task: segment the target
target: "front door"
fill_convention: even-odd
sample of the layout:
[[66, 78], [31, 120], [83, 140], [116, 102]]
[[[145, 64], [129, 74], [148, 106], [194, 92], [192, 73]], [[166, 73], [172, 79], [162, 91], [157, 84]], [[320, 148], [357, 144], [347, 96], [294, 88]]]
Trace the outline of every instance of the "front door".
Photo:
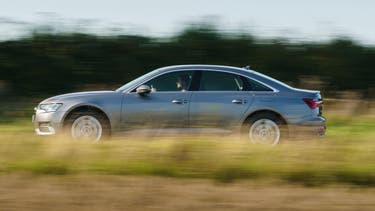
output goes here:
[[175, 129], [188, 127], [188, 110], [192, 93], [189, 89], [193, 76], [193, 71], [178, 71], [176, 72], [166, 73], [147, 82], [145, 84], [151, 87], [152, 92], [144, 96], [137, 94], [134, 90], [128, 93], [124, 93], [121, 121], [122, 121], [122, 126], [124, 130], [136, 130], [143, 129], [147, 130], [158, 129]]

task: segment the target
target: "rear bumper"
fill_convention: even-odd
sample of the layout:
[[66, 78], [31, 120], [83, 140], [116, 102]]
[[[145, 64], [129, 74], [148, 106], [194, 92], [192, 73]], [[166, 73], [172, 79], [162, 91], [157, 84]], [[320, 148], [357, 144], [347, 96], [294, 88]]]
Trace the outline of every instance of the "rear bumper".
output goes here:
[[309, 138], [320, 137], [324, 137], [326, 132], [326, 120], [325, 118], [320, 116], [307, 121], [304, 121], [303, 123], [290, 126], [289, 131], [289, 137], [294, 138], [306, 138], [311, 137]]

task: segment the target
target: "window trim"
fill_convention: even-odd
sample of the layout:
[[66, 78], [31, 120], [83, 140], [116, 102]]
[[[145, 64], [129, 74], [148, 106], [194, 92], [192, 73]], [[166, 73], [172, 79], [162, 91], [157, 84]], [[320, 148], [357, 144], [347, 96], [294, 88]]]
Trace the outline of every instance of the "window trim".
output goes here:
[[[231, 71], [215, 69], [199, 68], [200, 69], [185, 68], [183, 69], [174, 69], [159, 73], [152, 77], [148, 79], [146, 79], [126, 90], [121, 91], [124, 93], [132, 93], [132, 90], [136, 89], [138, 87], [146, 82], [151, 80], [159, 76], [173, 72], [189, 71], [193, 71], [194, 72], [192, 80], [192, 85], [195, 81], [193, 80], [199, 80], [198, 86], [197, 90], [191, 90], [190, 86], [188, 91], [210, 92], [236, 92], [234, 91], [199, 91], [199, 89], [201, 74], [197, 76], [199, 76], [199, 78], [197, 79], [196, 74], [198, 72], [204, 71], [223, 72], [238, 75], [250, 79], [259, 83], [271, 89], [273, 91], [241, 91], [241, 92], [262, 93], [277, 93], [280, 91], [279, 90], [271, 86], [260, 81], [250, 77], [244, 74], [238, 73]], [[179, 91], [170, 91], [173, 92], [181, 92]]]
[[[150, 79], [145, 80], [140, 84], [142, 85], [150, 81], [162, 76], [170, 73], [181, 72], [192, 72], [192, 78], [188, 88], [188, 90], [184, 91], [157, 91], [152, 93], [173, 93], [188, 92], [192, 91], [191, 88], [195, 79], [196, 75], [195, 77], [197, 71], [195, 70], [183, 70], [181, 71], [170, 71], [159, 74], [154, 77], [153, 77]], [[130, 89], [131, 91], [126, 93], [131, 93], [136, 92], [136, 88], [141, 85], [137, 85], [137, 86], [133, 87], [135, 88]]]

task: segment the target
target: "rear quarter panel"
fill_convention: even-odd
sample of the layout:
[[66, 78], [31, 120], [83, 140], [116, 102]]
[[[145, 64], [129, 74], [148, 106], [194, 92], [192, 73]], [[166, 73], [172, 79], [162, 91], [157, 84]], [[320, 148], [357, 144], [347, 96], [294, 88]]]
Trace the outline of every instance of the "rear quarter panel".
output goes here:
[[301, 96], [297, 94], [290, 92], [280, 93], [282, 92], [268, 93], [257, 93], [253, 92], [253, 102], [248, 110], [245, 115], [243, 121], [249, 116], [253, 113], [259, 111], [272, 111], [281, 115], [288, 124], [298, 124], [303, 121], [312, 117], [314, 114], [313, 110], [309, 109], [309, 108], [303, 100]]

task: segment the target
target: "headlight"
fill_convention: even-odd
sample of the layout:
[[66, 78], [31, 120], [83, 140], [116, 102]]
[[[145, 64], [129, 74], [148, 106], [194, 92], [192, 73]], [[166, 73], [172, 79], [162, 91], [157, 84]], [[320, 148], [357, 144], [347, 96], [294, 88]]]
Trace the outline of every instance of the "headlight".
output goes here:
[[50, 103], [46, 104], [40, 104], [38, 107], [38, 109], [42, 110], [46, 112], [54, 112], [58, 110], [62, 105], [62, 103]]

